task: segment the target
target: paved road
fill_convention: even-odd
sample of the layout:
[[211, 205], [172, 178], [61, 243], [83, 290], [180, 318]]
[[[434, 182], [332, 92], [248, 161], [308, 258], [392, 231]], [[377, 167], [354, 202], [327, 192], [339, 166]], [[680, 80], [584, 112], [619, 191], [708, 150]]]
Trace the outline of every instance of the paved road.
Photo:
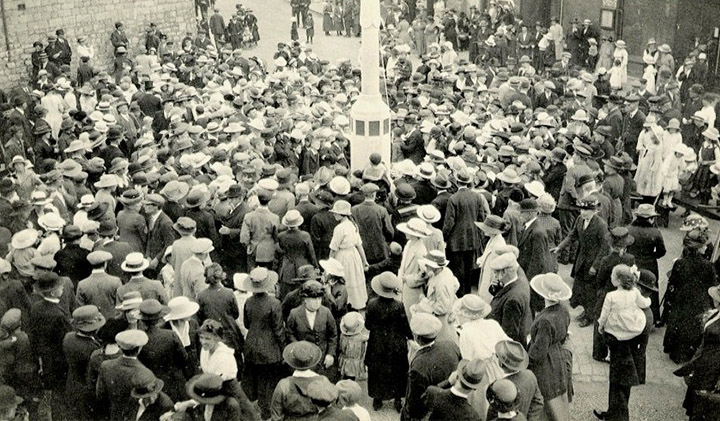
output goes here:
[[[272, 57], [276, 49], [278, 42], [290, 43], [291, 11], [288, 0], [242, 0], [243, 7], [252, 9], [258, 19], [258, 24], [260, 36], [260, 41], [258, 46], [247, 53], [250, 55], [256, 55], [268, 63], [272, 63]], [[326, 59], [333, 63], [342, 58], [349, 58], [355, 65], [358, 61], [360, 38], [351, 38], [334, 35], [327, 37], [322, 30], [322, 15], [314, 12], [315, 32], [314, 42], [311, 46], [319, 58]], [[230, 15], [235, 9], [236, 0], [217, 0], [216, 4], [227, 22]], [[299, 32], [301, 44], [305, 42], [305, 31], [300, 28]]]
[[[662, 329], [652, 333], [648, 349], [648, 385], [634, 388], [631, 403], [632, 420], [677, 420], [685, 418], [681, 405], [685, 390], [683, 381], [673, 376], [672, 372], [676, 367], [662, 351]], [[591, 360], [592, 333], [590, 328], [581, 328], [573, 321], [571, 341], [574, 349], [574, 373], [576, 396], [571, 407], [572, 419], [579, 421], [594, 419], [590, 413], [593, 408], [604, 409], [606, 405], [608, 365]], [[247, 55], [256, 55], [270, 63], [278, 42], [288, 42], [290, 38], [291, 12], [287, 0], [243, 0], [243, 5], [254, 10], [259, 22], [260, 44]], [[322, 16], [315, 13], [315, 41], [312, 47], [318, 57], [335, 62], [342, 58], [349, 58], [353, 63], [357, 63], [359, 39], [325, 35], [322, 31]], [[670, 270], [673, 260], [679, 256], [682, 246], [682, 235], [677, 229], [681, 222], [679, 216], [673, 216], [670, 228], [663, 230], [668, 253], [660, 262], [660, 284], [662, 293], [667, 283], [665, 274]], [[398, 413], [389, 408], [385, 408], [377, 413], [370, 411], [374, 420], [387, 421], [399, 419]], [[226, 19], [235, 8], [235, 2], [230, 0], [218, 0], [217, 4]], [[569, 266], [561, 268], [561, 275], [569, 277]], [[713, 232], [718, 232], [719, 224], [713, 223]], [[364, 405], [370, 409], [371, 404], [368, 400]], [[299, 35], [304, 42], [304, 31]]]

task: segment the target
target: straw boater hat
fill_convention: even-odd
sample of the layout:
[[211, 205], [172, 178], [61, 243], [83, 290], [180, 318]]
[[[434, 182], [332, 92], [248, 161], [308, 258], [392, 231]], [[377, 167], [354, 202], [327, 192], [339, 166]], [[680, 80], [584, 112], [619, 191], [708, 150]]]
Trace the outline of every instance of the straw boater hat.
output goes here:
[[633, 211], [633, 215], [640, 218], [646, 219], [658, 216], [658, 214], [655, 210], [654, 205], [650, 204], [640, 204], [637, 209]]
[[345, 278], [345, 272], [344, 267], [341, 262], [333, 258], [330, 258], [326, 260], [320, 260], [319, 264], [326, 273], [338, 277]]
[[563, 280], [560, 276], [554, 273], [547, 273], [534, 276], [530, 283], [532, 289], [542, 297], [550, 301], [558, 302], [568, 300], [572, 296], [572, 292], [570, 288]]
[[41, 227], [47, 231], [51, 231], [56, 232], [62, 230], [66, 222], [57, 214], [52, 212], [41, 215], [38, 219], [38, 223]]
[[278, 274], [275, 272], [262, 267], [255, 267], [244, 280], [243, 284], [243, 288], [245, 291], [258, 293], [259, 292], [268, 292], [274, 287], [278, 280]]
[[429, 231], [426, 223], [422, 219], [418, 218], [412, 218], [407, 222], [398, 224], [397, 229], [407, 235], [420, 238], [424, 238], [429, 235]]
[[39, 232], [37, 230], [30, 228], [19, 231], [12, 236], [11, 243], [12, 248], [16, 250], [24, 249], [33, 246], [36, 242], [39, 236]]
[[441, 215], [438, 209], [433, 205], [422, 205], [417, 208], [417, 213], [418, 217], [428, 224], [435, 223], [441, 219]]
[[449, 264], [449, 260], [447, 260], [443, 251], [439, 250], [431, 250], [426, 254], [424, 258], [419, 259], [418, 264], [422, 266], [428, 266], [437, 269], [445, 267]]
[[371, 288], [379, 296], [387, 298], [395, 298], [399, 297], [402, 285], [400, 280], [393, 272], [386, 271], [374, 277], [371, 282]]
[[196, 314], [199, 309], [199, 304], [190, 300], [190, 299], [184, 296], [179, 296], [172, 299], [168, 302], [169, 313], [163, 317], [167, 321], [186, 319]]
[[121, 269], [125, 272], [132, 273], [136, 273], [144, 271], [149, 265], [149, 261], [144, 257], [142, 253], [137, 252], [133, 252], [128, 254], [121, 265]]

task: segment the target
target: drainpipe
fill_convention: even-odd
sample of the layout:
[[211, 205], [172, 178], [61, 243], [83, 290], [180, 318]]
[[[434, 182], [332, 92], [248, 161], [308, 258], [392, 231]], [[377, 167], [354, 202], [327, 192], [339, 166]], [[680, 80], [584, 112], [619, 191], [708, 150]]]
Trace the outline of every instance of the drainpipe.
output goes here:
[[8, 57], [8, 61], [11, 61], [11, 54], [10, 49], [8, 29], [6, 11], [5, 4], [5, 0], [0, 0], [0, 14], [2, 15], [2, 19], [3, 29], [5, 41], [5, 45], [7, 52]]

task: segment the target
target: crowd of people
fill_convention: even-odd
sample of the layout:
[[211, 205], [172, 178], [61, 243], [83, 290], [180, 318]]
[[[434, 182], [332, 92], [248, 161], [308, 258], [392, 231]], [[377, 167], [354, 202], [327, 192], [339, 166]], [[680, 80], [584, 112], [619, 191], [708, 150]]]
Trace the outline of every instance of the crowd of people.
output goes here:
[[[350, 168], [350, 108], [359, 95], [361, 71], [346, 59], [334, 64], [317, 57], [309, 44], [279, 43], [271, 65], [239, 48], [251, 38], [234, 39], [230, 26], [253, 15], [241, 6], [227, 27], [217, 11], [198, 32], [170, 41], [154, 23], [147, 28], [144, 52], [132, 58], [121, 21], [108, 39], [116, 52], [113, 72], [94, 70], [94, 53], [83, 38], [73, 49], [61, 30], [35, 43], [29, 85], [13, 87], [2, 95], [0, 213], [0, 419], [107, 420], [368, 420], [389, 401], [402, 420], [570, 420], [573, 392], [573, 354], [568, 340], [572, 308], [582, 308], [579, 327], [593, 329], [593, 359], [610, 364], [608, 408], [593, 411], [598, 420], [628, 420], [631, 387], [645, 383], [647, 338], [664, 326], [664, 348], [689, 386], [683, 404], [692, 420], [717, 419], [720, 295], [716, 273], [718, 245], [712, 241], [707, 219], [693, 213], [684, 218], [683, 250], [668, 275], [668, 289], [660, 299], [658, 260], [667, 253], [660, 225], [679, 193], [703, 200], [717, 199], [720, 149], [713, 93], [705, 92], [702, 47], [676, 69], [664, 47], [646, 49], [644, 78], [630, 84], [621, 39], [610, 59], [620, 60], [621, 82], [593, 51], [599, 34], [587, 21], [566, 31], [550, 27], [545, 49], [504, 3], [473, 11], [466, 34], [455, 12], [435, 2], [433, 10], [386, 6], [382, 90], [393, 112], [391, 162], [374, 153], [362, 168]], [[436, 43], [404, 42], [392, 29], [443, 19]], [[293, 3], [296, 23], [308, 28], [304, 3]], [[558, 273], [560, 264], [571, 264], [572, 287]], [[520, 31], [514, 46], [487, 50], [503, 43]], [[469, 49], [470, 60], [449, 53]]]

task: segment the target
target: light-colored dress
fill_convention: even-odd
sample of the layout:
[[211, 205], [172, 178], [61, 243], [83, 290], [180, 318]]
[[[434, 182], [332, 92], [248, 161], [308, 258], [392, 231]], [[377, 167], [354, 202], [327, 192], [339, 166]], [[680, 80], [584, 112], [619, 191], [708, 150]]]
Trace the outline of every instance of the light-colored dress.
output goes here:
[[637, 185], [636, 190], [638, 194], [645, 196], [656, 196], [661, 193], [662, 187], [663, 175], [661, 170], [663, 159], [663, 144], [662, 146], [663, 132], [659, 126], [655, 126], [647, 130], [642, 131], [638, 139], [637, 149], [639, 158], [637, 170], [634, 179]]
[[624, 48], [616, 48], [613, 53], [613, 58], [621, 60], [620, 68], [622, 69], [621, 76], [622, 83], [623, 85], [627, 83], [627, 73], [628, 59], [629, 59], [627, 50]]
[[654, 95], [656, 92], [656, 77], [657, 71], [654, 65], [646, 65], [645, 69], [642, 77], [647, 81], [646, 91]]
[[409, 238], [404, 248], [398, 275], [403, 283], [402, 300], [408, 321], [410, 321], [412, 315], [410, 310], [411, 306], [418, 303], [424, 295], [422, 289], [423, 283], [420, 279], [420, 272], [419, 259], [425, 256], [427, 252], [422, 239], [414, 238]]
[[488, 265], [493, 259], [497, 257], [495, 250], [506, 246], [506, 242], [504, 238], [500, 233], [490, 238], [486, 246], [482, 256], [478, 260], [478, 265], [481, 271], [480, 273], [479, 284], [477, 294], [488, 303], [492, 301], [493, 296], [489, 293], [489, 289], [492, 279], [492, 271], [488, 269]]
[[203, 373], [210, 374], [215, 374], [219, 376], [224, 380], [236, 379], [238, 370], [237, 362], [234, 356], [234, 350], [223, 343], [219, 342], [215, 350], [212, 354], [207, 350], [203, 348], [200, 353], [200, 366]]
[[45, 118], [52, 130], [52, 135], [54, 139], [58, 138], [59, 133], [63, 118], [63, 115], [68, 108], [68, 106], [62, 96], [54, 92], [53, 92], [41, 98], [41, 104], [47, 111]]
[[333, 257], [341, 263], [345, 271], [345, 283], [348, 294], [348, 301], [353, 308], [357, 310], [365, 308], [367, 301], [367, 288], [365, 282], [365, 275], [362, 260], [357, 247], [363, 245], [356, 225], [347, 218], [334, 228], [333, 235], [330, 245], [330, 248], [334, 253]]
[[339, 366], [340, 374], [343, 378], [350, 377], [359, 380], [367, 379], [367, 368], [364, 361], [369, 337], [369, 333], [365, 328], [361, 332], [354, 335], [341, 334], [339, 342], [340, 347]]

